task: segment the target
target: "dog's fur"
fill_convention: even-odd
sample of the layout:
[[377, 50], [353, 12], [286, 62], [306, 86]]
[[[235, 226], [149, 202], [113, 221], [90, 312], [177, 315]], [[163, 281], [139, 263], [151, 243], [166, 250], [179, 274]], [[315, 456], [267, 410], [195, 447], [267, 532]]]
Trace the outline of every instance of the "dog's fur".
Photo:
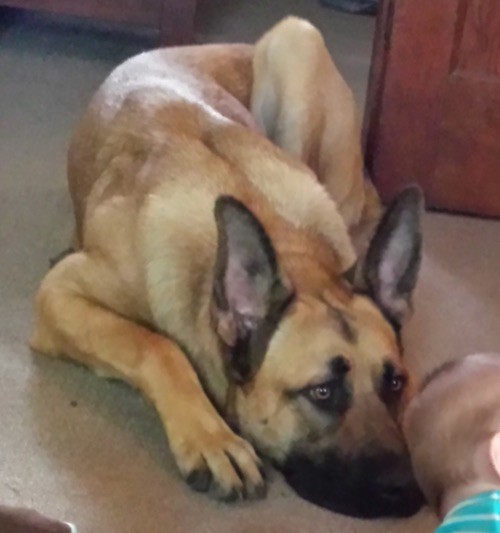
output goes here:
[[[272, 29], [257, 45], [218, 45], [155, 50], [130, 59], [114, 71], [95, 95], [75, 134], [69, 151], [68, 178], [76, 218], [75, 251], [55, 264], [38, 291], [33, 349], [46, 354], [68, 356], [93, 368], [97, 373], [121, 378], [139, 388], [154, 403], [164, 423], [173, 455], [182, 474], [200, 491], [211, 487], [220, 498], [262, 494], [264, 482], [253, 446], [276, 462], [299, 492], [323, 504], [358, 515], [405, 514], [419, 506], [399, 424], [399, 413], [413, 387], [402, 362], [397, 330], [408, 310], [420, 258], [419, 214], [423, 203], [418, 189], [405, 190], [382, 219], [362, 268], [363, 294], [347, 282], [344, 275], [353, 266], [355, 255], [349, 233], [378, 218], [378, 197], [363, 176], [359, 124], [353, 96], [333, 64], [319, 32], [306, 21], [289, 17]], [[236, 422], [243, 437], [234, 434], [227, 422]], [[318, 496], [313, 493], [325, 481], [329, 487]], [[396, 484], [400, 492], [388, 494]]]

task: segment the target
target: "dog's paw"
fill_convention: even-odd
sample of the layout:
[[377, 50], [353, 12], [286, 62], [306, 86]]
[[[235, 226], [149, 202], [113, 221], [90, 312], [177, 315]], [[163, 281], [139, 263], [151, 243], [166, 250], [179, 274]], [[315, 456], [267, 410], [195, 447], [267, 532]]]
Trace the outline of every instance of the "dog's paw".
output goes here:
[[228, 502], [240, 499], [253, 499], [265, 497], [266, 489], [262, 464], [250, 443], [235, 434], [221, 421], [216, 430], [209, 431], [198, 427], [190, 433], [184, 428], [183, 434], [177, 433], [170, 436], [170, 446], [175, 457], [179, 468], [187, 483], [196, 491], [207, 492], [217, 499]]

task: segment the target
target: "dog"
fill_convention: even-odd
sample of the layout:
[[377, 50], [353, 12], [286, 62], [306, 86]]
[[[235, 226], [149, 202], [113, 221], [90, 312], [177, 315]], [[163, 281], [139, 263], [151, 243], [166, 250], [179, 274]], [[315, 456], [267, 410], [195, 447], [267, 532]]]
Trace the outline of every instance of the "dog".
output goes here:
[[[155, 406], [163, 423], [179, 471], [193, 488], [223, 500], [264, 496], [266, 486], [257, 451], [272, 461], [301, 496], [324, 507], [355, 516], [410, 515], [422, 505], [400, 427], [400, 415], [415, 386], [403, 360], [399, 328], [411, 310], [411, 298], [420, 264], [422, 195], [417, 187], [405, 189], [380, 219], [378, 197], [363, 174], [359, 121], [353, 95], [336, 69], [318, 30], [306, 20], [290, 17], [277, 24], [255, 45], [207, 45], [155, 50], [134, 57], [115, 69], [96, 93], [74, 134], [68, 154], [68, 181], [75, 214], [75, 252], [61, 259], [46, 275], [36, 296], [36, 325], [30, 346], [39, 353], [72, 358], [106, 377], [120, 378], [140, 390]], [[379, 222], [361, 264], [357, 263], [351, 235], [371, 221]]]

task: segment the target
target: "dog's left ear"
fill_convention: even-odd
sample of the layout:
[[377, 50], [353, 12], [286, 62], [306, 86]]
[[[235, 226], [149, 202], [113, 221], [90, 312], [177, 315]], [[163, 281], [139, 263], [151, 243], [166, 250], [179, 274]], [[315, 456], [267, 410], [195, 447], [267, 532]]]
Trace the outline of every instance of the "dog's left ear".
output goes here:
[[291, 292], [286, 288], [279, 270], [274, 249], [270, 239], [262, 225], [244, 204], [230, 196], [222, 196], [216, 202], [214, 211], [218, 230], [218, 245], [214, 276], [213, 294], [217, 332], [232, 354], [230, 364], [234, 377], [239, 381], [244, 381], [253, 375], [259, 367], [266, 350], [267, 344], [285, 303]]
[[367, 291], [388, 317], [397, 327], [401, 325], [411, 309], [411, 297], [416, 284], [421, 262], [422, 248], [421, 221], [424, 205], [423, 194], [418, 186], [410, 186], [403, 190], [388, 207], [377, 228], [367, 251], [359, 276], [363, 289]]

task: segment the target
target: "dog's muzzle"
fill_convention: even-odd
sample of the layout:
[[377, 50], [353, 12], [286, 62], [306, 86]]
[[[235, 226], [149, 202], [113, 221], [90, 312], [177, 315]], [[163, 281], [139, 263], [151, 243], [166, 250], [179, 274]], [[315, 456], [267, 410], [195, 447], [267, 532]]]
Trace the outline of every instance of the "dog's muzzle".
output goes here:
[[335, 453], [328, 454], [316, 461], [303, 455], [297, 454], [289, 458], [280, 468], [290, 486], [303, 498], [320, 506], [342, 514], [363, 518], [394, 517], [405, 517], [413, 515], [420, 509], [424, 502], [423, 496], [414, 478], [409, 458], [386, 452], [375, 455], [365, 455], [347, 458]]

